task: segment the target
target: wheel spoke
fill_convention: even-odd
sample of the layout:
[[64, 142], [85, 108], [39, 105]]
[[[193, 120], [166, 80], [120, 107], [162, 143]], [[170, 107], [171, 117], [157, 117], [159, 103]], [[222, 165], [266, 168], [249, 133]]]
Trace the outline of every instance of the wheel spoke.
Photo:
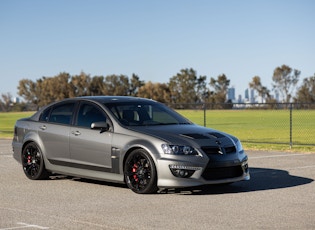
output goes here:
[[148, 183], [150, 179], [150, 165], [147, 159], [139, 154], [136, 154], [128, 163], [129, 169], [128, 169], [126, 174], [129, 178], [131, 185], [138, 191], [139, 191], [145, 188]]

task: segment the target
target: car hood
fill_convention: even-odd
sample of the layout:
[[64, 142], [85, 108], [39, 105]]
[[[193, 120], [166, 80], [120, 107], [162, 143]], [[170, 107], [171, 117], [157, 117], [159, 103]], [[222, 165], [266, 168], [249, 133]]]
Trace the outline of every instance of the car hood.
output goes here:
[[173, 144], [188, 144], [196, 147], [205, 146], [217, 146], [226, 147], [235, 146], [235, 144], [238, 140], [237, 138], [228, 134], [212, 129], [193, 124], [180, 124], [178, 125], [170, 125], [148, 126], [138, 126], [130, 127], [130, 129], [139, 132], [143, 133], [147, 135], [153, 136], [163, 140], [168, 143]]

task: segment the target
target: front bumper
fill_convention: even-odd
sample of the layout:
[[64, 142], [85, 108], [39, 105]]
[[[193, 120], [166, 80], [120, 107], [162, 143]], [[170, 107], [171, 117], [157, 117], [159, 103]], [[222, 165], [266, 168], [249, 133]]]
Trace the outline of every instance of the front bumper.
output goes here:
[[[158, 159], [158, 187], [161, 188], [190, 187], [211, 184], [218, 184], [235, 182], [250, 179], [247, 156], [241, 160], [228, 161], [218, 162], [207, 162], [208, 160], [204, 158], [192, 158], [188, 161], [177, 160], [171, 159]], [[177, 173], [174, 174], [173, 170], [177, 170]]]

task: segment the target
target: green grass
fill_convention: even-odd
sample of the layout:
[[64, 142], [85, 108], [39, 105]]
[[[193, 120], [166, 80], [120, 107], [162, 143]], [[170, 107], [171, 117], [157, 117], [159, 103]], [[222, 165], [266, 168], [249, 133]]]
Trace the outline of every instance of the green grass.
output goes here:
[[[293, 110], [292, 115], [292, 141], [293, 145], [291, 150], [290, 147], [290, 114], [289, 110], [206, 110], [206, 126], [212, 128], [220, 130], [231, 134], [239, 138], [242, 142], [245, 149], [274, 150], [281, 150], [311, 152], [315, 152], [315, 146], [306, 146], [308, 145], [315, 144], [315, 110]], [[204, 115], [203, 111], [197, 110], [178, 110], [178, 112], [197, 124], [204, 125]]]
[[9, 139], [13, 138], [14, 128], [15, 121], [21, 118], [29, 117], [35, 113], [33, 112], [18, 112], [2, 113], [1, 111], [0, 116], [0, 138], [4, 138]]
[[[293, 145], [291, 150], [290, 147], [290, 114], [288, 110], [206, 110], [206, 126], [212, 128], [229, 133], [239, 138], [242, 142], [245, 149], [250, 150], [275, 150], [301, 152], [315, 152], [315, 146], [307, 146], [315, 143], [315, 110], [293, 110], [293, 126], [292, 133]], [[4, 138], [11, 139], [13, 136], [15, 121], [18, 119], [31, 116], [34, 112], [14, 112], [10, 113], [0, 113], [0, 138]], [[204, 114], [202, 110], [178, 110], [178, 112], [197, 124], [204, 126]]]

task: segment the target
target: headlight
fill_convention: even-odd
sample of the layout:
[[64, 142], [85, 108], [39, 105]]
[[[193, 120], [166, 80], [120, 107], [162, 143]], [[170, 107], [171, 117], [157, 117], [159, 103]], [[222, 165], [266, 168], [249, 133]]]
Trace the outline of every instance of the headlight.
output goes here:
[[241, 143], [239, 139], [236, 143], [236, 148], [238, 153], [239, 152], [240, 153], [244, 151]]
[[164, 153], [166, 154], [177, 155], [198, 155], [198, 153], [193, 147], [189, 146], [171, 145], [166, 144], [162, 144], [162, 148]]

